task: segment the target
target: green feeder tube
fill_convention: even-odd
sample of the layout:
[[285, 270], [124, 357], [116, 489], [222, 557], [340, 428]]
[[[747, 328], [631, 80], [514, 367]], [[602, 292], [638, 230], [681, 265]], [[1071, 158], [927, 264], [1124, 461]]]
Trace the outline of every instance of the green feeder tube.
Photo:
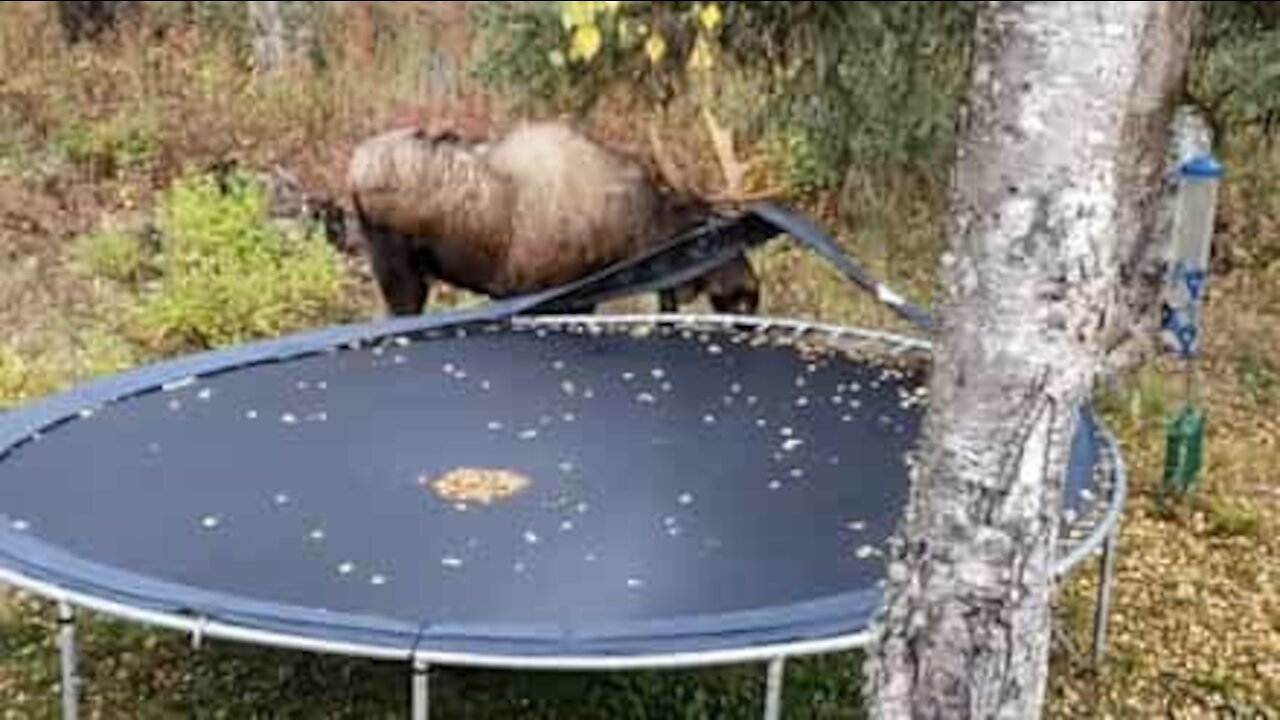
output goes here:
[[1197, 482], [1202, 465], [1205, 419], [1203, 411], [1198, 407], [1188, 404], [1168, 423], [1166, 434], [1166, 453], [1163, 482], [1166, 493], [1184, 494], [1193, 489]]

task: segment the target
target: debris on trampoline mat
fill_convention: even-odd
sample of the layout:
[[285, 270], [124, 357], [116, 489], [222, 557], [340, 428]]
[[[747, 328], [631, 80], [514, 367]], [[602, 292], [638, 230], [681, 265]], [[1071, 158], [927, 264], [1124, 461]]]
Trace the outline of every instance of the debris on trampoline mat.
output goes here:
[[[491, 504], [496, 500], [509, 498], [527, 487], [531, 482], [529, 478], [511, 470], [496, 468], [482, 468], [462, 467], [450, 470], [435, 480], [430, 480], [424, 476], [424, 484], [429, 484], [439, 497], [456, 502], [478, 502], [485, 505]], [[561, 463], [561, 469], [566, 464]]]

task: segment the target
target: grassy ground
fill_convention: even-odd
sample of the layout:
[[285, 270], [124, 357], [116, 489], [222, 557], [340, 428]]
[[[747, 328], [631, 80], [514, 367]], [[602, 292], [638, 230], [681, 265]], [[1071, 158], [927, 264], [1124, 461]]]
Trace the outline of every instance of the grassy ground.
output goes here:
[[[1084, 659], [1063, 651], [1054, 665], [1054, 717], [1278, 717], [1280, 705], [1280, 482], [1278, 365], [1280, 342], [1277, 324], [1280, 301], [1274, 269], [1260, 278], [1246, 274], [1220, 279], [1206, 322], [1209, 334], [1201, 379], [1208, 417], [1206, 464], [1201, 486], [1190, 499], [1162, 506], [1158, 487], [1164, 458], [1164, 420], [1181, 405], [1181, 382], [1174, 367], [1160, 362], [1101, 403], [1120, 436], [1135, 489], [1123, 519], [1110, 650], [1102, 677], [1096, 678]], [[1083, 575], [1063, 592], [1063, 613], [1084, 643], [1092, 609], [1093, 577]]]
[[[335, 187], [344, 151], [354, 139], [397, 118], [444, 113], [482, 126], [504, 120], [499, 110], [474, 97], [423, 100], [410, 54], [388, 51], [372, 59], [355, 53], [334, 63], [327, 76], [251, 81], [218, 38], [173, 34], [162, 42], [130, 40], [114, 51], [64, 53], [35, 3], [17, 3], [0, 19], [0, 328], [0, 405], [16, 403], [80, 380], [222, 338], [233, 339], [238, 328], [216, 313], [176, 336], [142, 308], [159, 301], [197, 302], [165, 284], [178, 270], [150, 247], [101, 240], [103, 228], [136, 228], [173, 202], [165, 192], [190, 169], [232, 156], [253, 169], [283, 163], [314, 187]], [[1063, 588], [1058, 610], [1065, 633], [1054, 656], [1051, 711], [1053, 717], [1280, 717], [1280, 411], [1280, 150], [1243, 140], [1228, 150], [1229, 183], [1221, 235], [1222, 268], [1213, 281], [1201, 378], [1209, 417], [1208, 457], [1202, 485], [1190, 499], [1166, 508], [1157, 503], [1164, 421], [1179, 403], [1176, 369], [1158, 362], [1100, 398], [1130, 463], [1134, 489], [1123, 522], [1110, 652], [1100, 676], [1086, 662], [1093, 578], [1082, 572]], [[83, 623], [86, 717], [393, 717], [404, 708], [407, 686], [403, 667], [212, 643], [196, 654], [183, 638], [90, 616]], [[444, 671], [435, 685], [441, 717], [525, 717], [723, 718], [755, 716], [763, 688], [762, 667], [707, 671], [597, 675]], [[0, 603], [0, 718], [43, 718], [55, 715], [58, 679], [50, 604], [10, 591]], [[841, 237], [880, 274], [917, 297], [926, 297], [937, 225], [935, 205], [907, 187]], [[898, 328], [889, 314], [844, 284], [811, 255], [786, 245], [761, 251], [767, 313]], [[858, 718], [857, 654], [795, 662], [788, 671], [788, 718]], [[326, 270], [310, 273], [318, 301], [312, 315], [274, 314], [244, 332], [262, 335], [370, 314], [377, 299], [362, 276], [335, 258], [344, 282], [334, 287]], [[617, 112], [597, 118], [602, 133], [635, 144], [640, 136]], [[197, 275], [194, 284], [255, 304], [254, 288], [231, 288]], [[679, 150], [690, 161], [709, 165], [708, 147], [690, 139]], [[212, 208], [198, 204], [189, 238], [206, 238], [200, 218]], [[437, 300], [458, 301], [446, 288]]]

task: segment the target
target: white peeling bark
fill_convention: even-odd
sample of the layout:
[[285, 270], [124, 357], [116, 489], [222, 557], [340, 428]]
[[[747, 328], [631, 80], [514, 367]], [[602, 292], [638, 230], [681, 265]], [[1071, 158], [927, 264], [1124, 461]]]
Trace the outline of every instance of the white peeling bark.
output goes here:
[[319, 5], [299, 0], [249, 0], [246, 5], [252, 37], [255, 70], [262, 73], [268, 73], [299, 62], [309, 49], [314, 39], [313, 25]]
[[[1186, 43], [1152, 34], [1168, 32], [1178, 2], [987, 2], [979, 15], [970, 94], [957, 153], [945, 252], [938, 271], [938, 321], [929, 410], [918, 455], [914, 459], [908, 510], [891, 554], [878, 642], [867, 660], [868, 701], [876, 718], [1035, 718], [1042, 713], [1049, 647], [1050, 597], [1063, 472], [1074, 427], [1073, 410], [1086, 398], [1101, 369], [1110, 313], [1120, 300], [1121, 261], [1133, 242], [1126, 237], [1151, 210], [1134, 208], [1134, 182], [1150, 182], [1150, 174], [1135, 172], [1131, 148], [1135, 108], [1166, 107], [1167, 82], [1135, 106], [1135, 94], [1150, 90], [1154, 41], [1182, 53]], [[1161, 149], [1164, 133], [1142, 135]]]
[[260, 72], [269, 72], [280, 66], [283, 62], [288, 50], [285, 34], [285, 26], [281, 8], [281, 2], [277, 0], [251, 0], [246, 3], [252, 33], [255, 68]]

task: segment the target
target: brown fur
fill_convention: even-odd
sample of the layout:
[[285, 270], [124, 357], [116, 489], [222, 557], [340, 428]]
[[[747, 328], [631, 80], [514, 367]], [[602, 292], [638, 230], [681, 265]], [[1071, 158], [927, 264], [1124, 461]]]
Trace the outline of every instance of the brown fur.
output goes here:
[[[391, 311], [403, 315], [422, 311], [429, 277], [493, 297], [507, 297], [566, 283], [638, 253], [651, 243], [667, 238], [709, 211], [703, 202], [664, 191], [639, 162], [598, 144], [564, 123], [525, 124], [492, 144], [469, 143], [448, 132], [432, 134], [419, 130], [394, 130], [367, 140], [354, 150], [348, 179], [358, 217], [383, 295]], [[744, 257], [691, 285], [682, 295], [685, 300], [704, 290], [726, 309], [754, 311], [759, 285]]]

